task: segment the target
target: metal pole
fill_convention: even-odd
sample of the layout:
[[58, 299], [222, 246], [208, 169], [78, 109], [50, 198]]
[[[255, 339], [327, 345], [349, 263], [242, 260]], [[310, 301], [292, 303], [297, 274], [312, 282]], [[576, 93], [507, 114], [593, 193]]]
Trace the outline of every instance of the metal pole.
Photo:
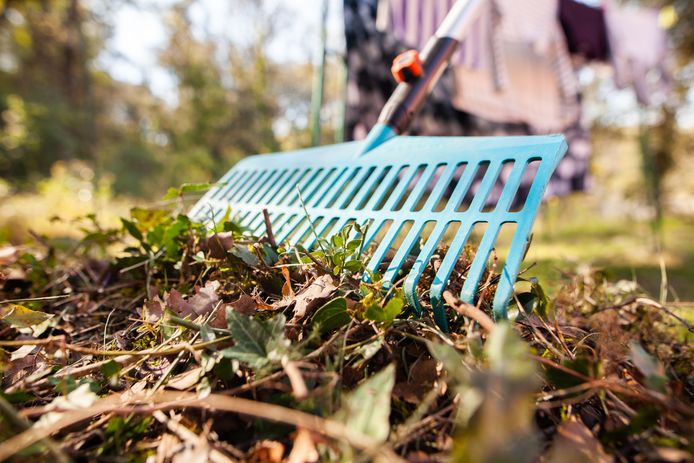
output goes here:
[[327, 28], [328, 0], [323, 0], [322, 5], [320, 32], [320, 47], [319, 56], [315, 63], [314, 70], [311, 109], [311, 145], [316, 146], [320, 144], [321, 126], [321, 116], [320, 114], [323, 103], [325, 72], [327, 37]]

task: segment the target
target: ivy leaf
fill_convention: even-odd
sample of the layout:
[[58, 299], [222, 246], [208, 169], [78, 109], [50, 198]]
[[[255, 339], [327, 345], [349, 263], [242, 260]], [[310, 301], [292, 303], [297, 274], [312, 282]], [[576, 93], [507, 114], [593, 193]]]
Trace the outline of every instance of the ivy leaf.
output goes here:
[[172, 199], [182, 196], [187, 193], [192, 193], [204, 191], [209, 189], [214, 186], [219, 185], [214, 183], [184, 183], [178, 188], [170, 187], [164, 197], [165, 200]]
[[226, 320], [235, 345], [221, 351], [223, 356], [234, 359], [247, 364], [262, 375], [280, 364], [281, 359], [289, 353], [289, 341], [284, 335], [284, 329], [286, 321], [283, 313], [269, 320], [258, 320], [241, 314], [232, 308], [227, 306], [226, 313]]
[[347, 300], [343, 297], [338, 297], [326, 303], [315, 312], [311, 320], [314, 325], [318, 326], [318, 332], [322, 335], [350, 323], [351, 318], [347, 310]]
[[351, 393], [346, 396], [342, 407], [336, 415], [337, 419], [345, 424], [349, 430], [357, 432], [369, 437], [378, 442], [386, 442], [390, 431], [389, 417], [391, 410], [391, 395], [395, 380], [395, 366], [391, 364], [361, 384]]
[[404, 305], [404, 300], [398, 297], [394, 297], [389, 300], [387, 304], [382, 308], [377, 304], [372, 304], [368, 306], [365, 312], [366, 319], [381, 323], [387, 326], [390, 325], [401, 312]]

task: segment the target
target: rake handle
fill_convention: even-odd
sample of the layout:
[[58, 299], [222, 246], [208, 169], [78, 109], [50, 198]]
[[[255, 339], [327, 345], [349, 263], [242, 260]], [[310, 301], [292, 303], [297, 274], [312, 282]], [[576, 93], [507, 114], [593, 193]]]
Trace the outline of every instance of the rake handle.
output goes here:
[[381, 112], [378, 121], [391, 127], [396, 133], [401, 134], [407, 131], [416, 113], [421, 107], [426, 97], [438, 81], [451, 57], [467, 34], [474, 21], [479, 17], [483, 5], [487, 0], [458, 0], [439, 27], [434, 36], [429, 39], [420, 55], [422, 62], [422, 75], [410, 82], [402, 82], [398, 85]]

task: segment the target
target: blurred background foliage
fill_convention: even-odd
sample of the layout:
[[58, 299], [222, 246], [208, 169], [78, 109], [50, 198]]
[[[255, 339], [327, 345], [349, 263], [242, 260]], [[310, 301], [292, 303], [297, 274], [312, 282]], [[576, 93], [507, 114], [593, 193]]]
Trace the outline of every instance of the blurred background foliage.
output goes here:
[[[187, 182], [213, 181], [244, 155], [304, 147], [310, 144], [311, 57], [319, 43], [318, 35], [305, 37], [306, 61], [279, 59], [277, 53], [269, 53], [269, 44], [287, 34], [286, 23], [293, 20], [279, 2], [266, 0], [235, 0], [228, 10], [234, 15], [232, 24], [243, 25], [243, 40], [211, 33], [191, 19], [191, 9], [200, 1], [137, 2], [133, 0], [0, 0], [0, 241], [23, 242], [30, 230], [51, 235], [79, 233], [71, 220], [91, 212], [107, 223], [124, 214], [129, 206], [161, 198], [168, 187]], [[558, 276], [559, 260], [605, 263], [628, 277], [635, 269], [646, 269], [646, 286], [658, 290], [662, 274], [659, 262], [653, 258], [648, 222], [654, 197], [666, 215], [662, 232], [668, 253], [661, 254], [675, 280], [694, 281], [694, 242], [680, 237], [694, 234], [694, 178], [694, 130], [679, 123], [683, 110], [692, 118], [694, 67], [694, 2], [687, 0], [628, 0], [637, 3], [673, 7], [678, 19], [670, 32], [678, 54], [673, 59], [675, 86], [672, 98], [660, 108], [642, 113], [637, 120], [647, 121], [653, 165], [642, 165], [643, 126], [623, 123], [632, 106], [621, 113], [610, 106], [610, 76], [596, 72], [583, 90], [592, 118], [592, 189], [586, 194], [551, 201], [544, 209], [530, 256], [539, 262], [536, 272]], [[155, 61], [174, 81], [174, 98], [165, 99], [155, 93], [147, 80], [138, 85], [117, 80], [99, 58], [111, 51], [116, 13], [122, 7], [152, 10], [156, 12], [166, 31]], [[333, 53], [328, 56], [321, 140], [324, 144], [334, 141], [343, 92], [344, 77], [339, 56]], [[680, 285], [680, 296], [694, 298], [687, 283]], [[320, 15], [319, 0], [305, 0], [314, 7], [316, 20]], [[644, 182], [643, 170], [648, 170], [651, 180]]]

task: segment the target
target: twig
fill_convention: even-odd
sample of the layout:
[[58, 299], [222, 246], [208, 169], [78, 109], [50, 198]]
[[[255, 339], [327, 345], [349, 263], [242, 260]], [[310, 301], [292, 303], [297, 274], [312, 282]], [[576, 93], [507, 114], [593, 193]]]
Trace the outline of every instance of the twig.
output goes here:
[[[209, 442], [203, 437], [198, 435], [182, 424], [167, 417], [161, 410], [157, 410], [152, 414], [155, 419], [166, 426], [169, 430], [177, 435], [181, 440], [186, 441], [194, 445], [198, 443], [203, 443], [209, 446]], [[208, 455], [210, 461], [214, 463], [233, 463], [234, 461], [218, 450], [210, 448]]]
[[[17, 414], [14, 408], [0, 395], [0, 416], [4, 417], [6, 425], [11, 425], [23, 432], [25, 432], [31, 428], [31, 423], [23, 417]], [[67, 455], [63, 452], [59, 446], [46, 437], [37, 441], [43, 444], [55, 460], [57, 463], [67, 463], [71, 461]]]
[[391, 448], [374, 440], [369, 436], [348, 428], [342, 423], [281, 406], [242, 398], [225, 396], [220, 394], [212, 394], [204, 398], [199, 398], [196, 393], [167, 391], [162, 390], [147, 398], [147, 391], [134, 395], [117, 394], [98, 400], [89, 408], [64, 412], [57, 421], [47, 426], [38, 428], [33, 427], [0, 443], [0, 461], [5, 460], [25, 448], [63, 429], [98, 415], [111, 412], [124, 415], [136, 413], [141, 414], [150, 414], [158, 410], [167, 410], [181, 408], [195, 408], [230, 412], [246, 415], [303, 428], [318, 434], [349, 443], [352, 446], [365, 452], [373, 457], [379, 456], [386, 461], [404, 462]]
[[[84, 354], [100, 356], [114, 356], [129, 355], [144, 356], [148, 355], [157, 356], [166, 356], [176, 354], [182, 351], [191, 349], [196, 350], [203, 349], [210, 346], [231, 340], [232, 336], [225, 336], [212, 341], [193, 344], [183, 343], [164, 350], [148, 349], [139, 351], [133, 350], [104, 350], [88, 348], [72, 344], [66, 343], [61, 346], [64, 350], [68, 350]], [[51, 338], [27, 340], [0, 341], [0, 346], [13, 347], [17, 347], [27, 345], [46, 345], [61, 340], [64, 342], [64, 336], [56, 336]]]
[[488, 333], [492, 331], [495, 325], [494, 321], [485, 313], [480, 309], [470, 304], [467, 304], [461, 301], [449, 291], [444, 291], [443, 296], [445, 301], [461, 315], [474, 320]]
[[266, 230], [267, 235], [269, 243], [274, 247], [278, 247], [277, 246], [273, 232], [271, 223], [268, 211], [265, 207], [262, 211], [263, 214]]

